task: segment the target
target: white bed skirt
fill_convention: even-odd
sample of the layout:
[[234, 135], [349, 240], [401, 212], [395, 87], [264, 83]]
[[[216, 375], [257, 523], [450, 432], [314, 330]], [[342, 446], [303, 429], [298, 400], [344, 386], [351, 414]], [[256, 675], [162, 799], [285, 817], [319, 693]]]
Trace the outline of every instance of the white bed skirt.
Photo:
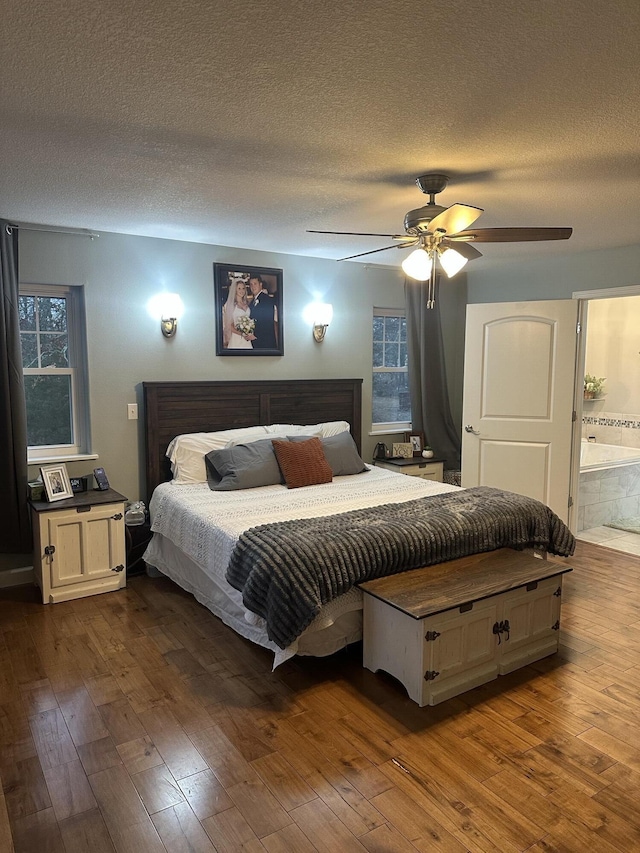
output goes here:
[[155, 574], [154, 569], [168, 577], [185, 590], [238, 634], [265, 648], [274, 652], [274, 668], [295, 655], [322, 657], [333, 654], [349, 644], [362, 639], [362, 593], [357, 589], [353, 589], [323, 609], [293, 645], [284, 650], [268, 639], [263, 620], [243, 607], [240, 592], [210, 576], [174, 544], [160, 534], [155, 533], [144, 555], [144, 561], [152, 568], [147, 572], [152, 578]]

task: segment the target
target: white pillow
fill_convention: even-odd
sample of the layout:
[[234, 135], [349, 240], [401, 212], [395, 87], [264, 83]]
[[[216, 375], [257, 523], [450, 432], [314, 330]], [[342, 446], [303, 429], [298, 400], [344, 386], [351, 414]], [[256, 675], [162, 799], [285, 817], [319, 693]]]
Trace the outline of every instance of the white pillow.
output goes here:
[[185, 434], [178, 436], [171, 441], [167, 449], [166, 454], [170, 461], [173, 478], [173, 482], [177, 484], [202, 483], [207, 482], [204, 456], [212, 450], [224, 449], [231, 440], [240, 439], [246, 442], [248, 439], [257, 440], [266, 436], [267, 428], [263, 426], [235, 429], [206, 433], [197, 433]]
[[350, 430], [350, 424], [345, 421], [334, 421], [332, 422], [327, 422], [320, 424], [322, 437], [327, 437], [339, 434]]
[[285, 438], [289, 435], [300, 435], [326, 437], [350, 430], [347, 421], [335, 421], [312, 425], [277, 424], [233, 429], [207, 433], [203, 432], [179, 435], [170, 442], [165, 455], [170, 459], [174, 484], [202, 483], [207, 482], [204, 456], [211, 451], [259, 440], [268, 435], [273, 438]]
[[326, 437], [338, 434], [342, 432], [349, 431], [350, 427], [349, 423], [345, 421], [335, 421], [309, 425], [283, 424], [276, 424], [265, 427], [269, 433], [275, 432], [287, 435], [304, 435]]
[[226, 443], [225, 448], [230, 448], [239, 445], [246, 445], [267, 438], [273, 440], [287, 440], [287, 434], [273, 433], [269, 433], [266, 435], [263, 433], [253, 436], [235, 436]]

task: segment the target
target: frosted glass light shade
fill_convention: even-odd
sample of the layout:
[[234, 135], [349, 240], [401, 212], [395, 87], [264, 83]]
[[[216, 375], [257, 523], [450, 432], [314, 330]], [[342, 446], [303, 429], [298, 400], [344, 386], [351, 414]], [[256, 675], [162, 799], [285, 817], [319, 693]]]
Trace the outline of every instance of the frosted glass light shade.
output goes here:
[[184, 312], [184, 305], [179, 295], [175, 293], [169, 293], [163, 292], [153, 297], [149, 301], [147, 307], [151, 316], [159, 320], [171, 318], [180, 319]]
[[333, 306], [329, 303], [314, 302], [307, 305], [303, 311], [303, 316], [304, 320], [312, 325], [314, 338], [317, 342], [321, 342], [324, 338], [328, 326], [331, 322], [333, 318]]
[[184, 305], [179, 295], [175, 293], [169, 293], [163, 292], [150, 299], [147, 305], [147, 309], [151, 316], [160, 320], [161, 330], [164, 337], [170, 338], [175, 335], [177, 327], [177, 323], [184, 311]]
[[432, 260], [428, 253], [422, 248], [418, 248], [411, 252], [402, 262], [401, 266], [406, 275], [418, 281], [425, 281], [430, 277], [432, 266]]
[[314, 325], [329, 325], [333, 318], [333, 308], [331, 304], [327, 303], [316, 303], [315, 308]]
[[465, 266], [468, 261], [468, 259], [464, 257], [458, 252], [451, 248], [448, 248], [443, 250], [440, 256], [440, 263], [447, 276], [450, 278], [454, 276]]

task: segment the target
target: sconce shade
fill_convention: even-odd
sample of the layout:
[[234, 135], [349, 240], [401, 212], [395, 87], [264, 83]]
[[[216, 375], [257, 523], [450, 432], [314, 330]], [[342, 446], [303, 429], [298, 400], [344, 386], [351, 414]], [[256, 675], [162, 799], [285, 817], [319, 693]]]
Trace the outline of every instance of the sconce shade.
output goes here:
[[148, 311], [155, 318], [160, 320], [161, 329], [163, 336], [169, 338], [174, 336], [176, 332], [178, 319], [182, 316], [184, 308], [183, 302], [178, 294], [162, 292], [153, 297], [148, 304]]
[[314, 302], [306, 306], [303, 312], [305, 321], [311, 323], [313, 330], [313, 336], [316, 342], [320, 342], [324, 339], [328, 325], [331, 323], [333, 316], [333, 308], [331, 304], [327, 303]]

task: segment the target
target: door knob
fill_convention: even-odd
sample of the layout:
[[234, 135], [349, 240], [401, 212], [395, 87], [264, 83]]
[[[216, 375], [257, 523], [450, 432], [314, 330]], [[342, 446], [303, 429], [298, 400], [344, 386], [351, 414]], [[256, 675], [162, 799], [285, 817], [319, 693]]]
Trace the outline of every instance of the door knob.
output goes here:
[[466, 425], [464, 428], [467, 433], [471, 433], [477, 435], [481, 434], [480, 433], [479, 431], [474, 429], [475, 428], [471, 425]]

